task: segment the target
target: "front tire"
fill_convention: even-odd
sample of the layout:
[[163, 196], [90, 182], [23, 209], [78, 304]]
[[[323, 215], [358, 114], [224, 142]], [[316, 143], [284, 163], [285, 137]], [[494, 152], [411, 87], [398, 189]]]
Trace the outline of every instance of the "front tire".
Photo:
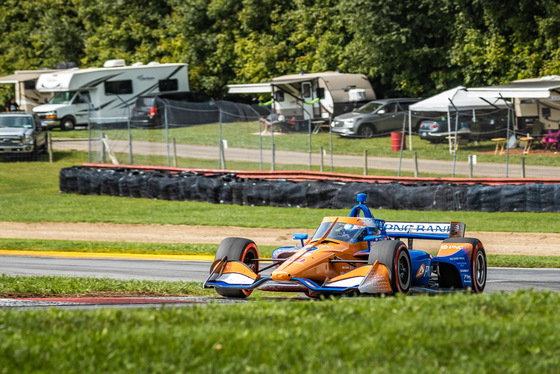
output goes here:
[[69, 131], [74, 130], [75, 126], [75, 122], [72, 118], [68, 117], [65, 117], [61, 120], [60, 124], [61, 130], [65, 131]]
[[[253, 272], [258, 273], [259, 264], [258, 261], [253, 261], [259, 259], [258, 249], [255, 243], [251, 240], [243, 238], [230, 237], [223, 240], [216, 251], [215, 260], [219, 260], [227, 256], [228, 261], [238, 261], [242, 262], [251, 268]], [[251, 294], [253, 290], [234, 290], [222, 288], [216, 288], [217, 293], [222, 296], [232, 298], [245, 298]]]
[[377, 261], [386, 266], [388, 270], [391, 286], [393, 293], [401, 293], [406, 294], [409, 292], [412, 280], [412, 268], [410, 255], [406, 246], [403, 242], [395, 240], [388, 240], [379, 242], [372, 243], [370, 253], [368, 259], [368, 264], [372, 265]]

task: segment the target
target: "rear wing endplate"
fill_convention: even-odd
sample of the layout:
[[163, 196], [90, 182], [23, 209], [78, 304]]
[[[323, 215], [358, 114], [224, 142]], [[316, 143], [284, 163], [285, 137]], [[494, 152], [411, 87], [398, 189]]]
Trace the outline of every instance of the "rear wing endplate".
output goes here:
[[461, 222], [442, 223], [428, 222], [397, 222], [387, 221], [384, 226], [387, 236], [396, 238], [427, 239], [443, 240], [452, 237], [464, 237], [465, 231], [465, 224]]

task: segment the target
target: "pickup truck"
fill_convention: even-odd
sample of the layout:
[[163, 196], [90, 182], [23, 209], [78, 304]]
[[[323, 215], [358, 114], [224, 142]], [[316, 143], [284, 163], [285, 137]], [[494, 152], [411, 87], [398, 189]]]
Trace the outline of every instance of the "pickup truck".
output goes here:
[[46, 132], [44, 131], [40, 122], [34, 114], [22, 112], [9, 112], [5, 113], [0, 113], [0, 157], [5, 158], [26, 158], [33, 161], [37, 160], [38, 154], [47, 150]]

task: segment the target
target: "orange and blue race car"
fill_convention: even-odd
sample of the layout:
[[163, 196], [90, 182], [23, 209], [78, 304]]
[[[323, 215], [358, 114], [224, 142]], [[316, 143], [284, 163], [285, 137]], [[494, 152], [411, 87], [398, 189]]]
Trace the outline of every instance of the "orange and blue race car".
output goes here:
[[[301, 241], [299, 246], [276, 248], [270, 258], [260, 258], [257, 246], [253, 240], [232, 237], [224, 239], [218, 247], [209, 275], [204, 284], [204, 288], [215, 288], [220, 296], [235, 298], [246, 298], [254, 289], [284, 292], [302, 292], [311, 297], [338, 295], [365, 295], [425, 292], [439, 292], [463, 290], [479, 293], [483, 292], [486, 283], [487, 271], [486, 255], [482, 243], [477, 239], [464, 237], [465, 224], [460, 222], [438, 223], [391, 222], [374, 218], [366, 204], [366, 194], [357, 194], [358, 204], [353, 207], [348, 217], [325, 217], [310, 240], [305, 234], [294, 234], [294, 239]], [[425, 251], [412, 249], [415, 239], [428, 239], [441, 241], [436, 257]]]

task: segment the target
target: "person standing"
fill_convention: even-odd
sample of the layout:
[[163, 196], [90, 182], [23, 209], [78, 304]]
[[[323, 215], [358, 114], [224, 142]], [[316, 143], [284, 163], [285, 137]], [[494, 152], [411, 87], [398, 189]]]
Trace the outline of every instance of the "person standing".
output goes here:
[[19, 105], [16, 103], [15, 98], [12, 98], [10, 102], [6, 108], [6, 111], [12, 112], [17, 111], [19, 111]]

